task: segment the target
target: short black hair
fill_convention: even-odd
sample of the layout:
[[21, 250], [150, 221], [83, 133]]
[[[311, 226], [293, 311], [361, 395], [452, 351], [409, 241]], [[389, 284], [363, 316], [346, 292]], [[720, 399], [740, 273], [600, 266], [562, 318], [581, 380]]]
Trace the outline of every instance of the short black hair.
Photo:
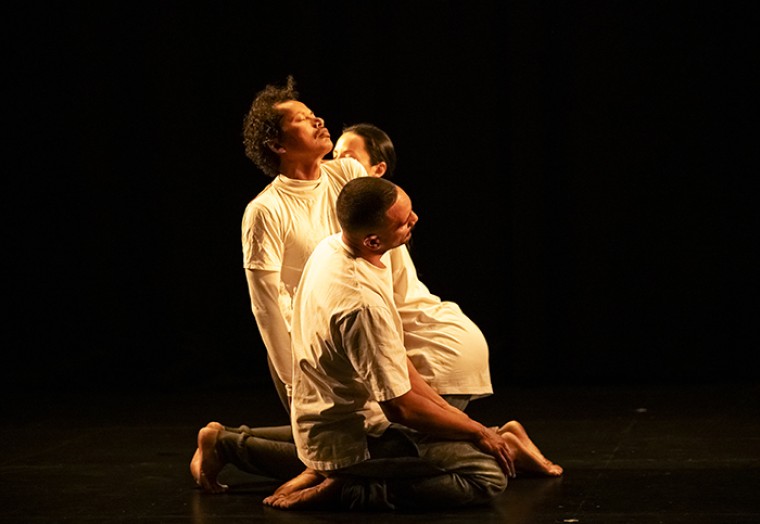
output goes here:
[[337, 197], [336, 208], [338, 219], [342, 229], [348, 232], [367, 232], [380, 227], [385, 223], [387, 212], [397, 200], [397, 186], [393, 183], [382, 178], [365, 176], [350, 180], [343, 188]]

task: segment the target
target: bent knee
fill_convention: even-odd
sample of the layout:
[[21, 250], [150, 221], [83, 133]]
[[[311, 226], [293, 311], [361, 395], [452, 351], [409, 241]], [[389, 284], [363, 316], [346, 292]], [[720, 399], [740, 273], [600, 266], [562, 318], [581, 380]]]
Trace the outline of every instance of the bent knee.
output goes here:
[[493, 498], [504, 492], [508, 484], [508, 477], [500, 467], [494, 462], [495, 467], [490, 468], [481, 475], [481, 484], [483, 487], [484, 495], [489, 499]]
[[477, 472], [470, 472], [469, 480], [476, 493], [474, 502], [479, 503], [487, 503], [504, 492], [508, 483], [508, 477], [495, 460], [483, 462]]

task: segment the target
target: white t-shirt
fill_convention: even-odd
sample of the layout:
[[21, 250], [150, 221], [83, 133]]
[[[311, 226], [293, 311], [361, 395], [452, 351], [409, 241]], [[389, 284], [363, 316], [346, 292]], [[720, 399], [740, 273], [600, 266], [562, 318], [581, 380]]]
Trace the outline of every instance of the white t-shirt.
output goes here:
[[[243, 267], [247, 269], [257, 269], [280, 273], [272, 281], [270, 295], [277, 297], [277, 304], [265, 302], [268, 294], [251, 289], [252, 308], [265, 345], [278, 376], [291, 393], [292, 376], [290, 350], [290, 328], [292, 321], [293, 298], [309, 255], [320, 240], [340, 230], [335, 211], [337, 196], [347, 181], [367, 174], [360, 163], [352, 158], [326, 161], [322, 164], [320, 178], [315, 181], [294, 180], [279, 175], [247, 205], [242, 222]], [[482, 396], [492, 394], [488, 358], [488, 346], [480, 329], [453, 302], [443, 302], [418, 279], [414, 264], [404, 245], [389, 252], [393, 269], [394, 298], [404, 323], [405, 342], [410, 358], [424, 379], [440, 394], [464, 394]], [[271, 318], [274, 313], [279, 313], [279, 319]]]
[[265, 279], [257, 280], [247, 274], [252, 310], [272, 365], [289, 394], [292, 381], [290, 338], [293, 296], [300, 280], [302, 270], [310, 254], [319, 241], [340, 229], [335, 210], [335, 204], [340, 190], [350, 180], [367, 174], [360, 163], [353, 158], [326, 161], [321, 165], [319, 179], [312, 181], [293, 180], [280, 174], [247, 205], [242, 219], [241, 234], [244, 269], [272, 272]]
[[294, 299], [294, 320], [292, 334], [293, 362], [293, 399], [291, 407], [291, 420], [299, 457], [307, 466], [325, 471], [346, 467], [368, 459], [366, 434], [381, 434], [389, 424], [377, 403], [401, 396], [410, 390], [401, 320], [393, 302], [392, 275], [388, 256], [383, 257], [387, 268], [379, 268], [360, 258], [353, 256], [338, 233], [325, 239], [317, 246], [307, 264]]
[[299, 282], [304, 265], [317, 243], [326, 237], [340, 230], [335, 210], [335, 204], [340, 190], [351, 179], [366, 176], [366, 172], [358, 161], [349, 158], [324, 162], [320, 168], [320, 178], [313, 181], [294, 180], [280, 175], [264, 188], [246, 207], [242, 222], [242, 240], [244, 268], [249, 269], [274, 270], [280, 272], [280, 307], [289, 327], [292, 319], [292, 298]]
[[458, 304], [448, 301], [443, 301], [435, 295], [418, 279], [415, 266], [405, 245], [389, 251], [394, 275], [394, 301], [402, 319], [404, 334], [404, 343], [409, 357], [420, 374], [440, 395], [471, 395], [475, 398], [493, 394], [490, 375], [488, 344], [482, 332], [474, 322], [464, 314]]

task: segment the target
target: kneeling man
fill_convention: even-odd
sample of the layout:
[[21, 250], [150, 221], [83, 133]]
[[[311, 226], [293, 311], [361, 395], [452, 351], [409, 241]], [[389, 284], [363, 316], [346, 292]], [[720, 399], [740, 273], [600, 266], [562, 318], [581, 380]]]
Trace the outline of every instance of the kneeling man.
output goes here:
[[418, 219], [408, 195], [398, 186], [383, 178], [363, 177], [347, 182], [337, 200], [336, 209], [342, 231], [321, 241], [306, 264], [294, 301], [292, 338], [293, 360], [293, 392], [291, 419], [298, 457], [308, 468], [264, 500], [265, 505], [281, 509], [347, 509], [358, 510], [443, 508], [479, 504], [490, 501], [507, 487], [507, 478], [515, 475], [514, 452], [505, 438], [444, 401], [418, 374], [407, 358], [401, 321], [393, 299], [393, 282], [386, 252], [407, 242]]

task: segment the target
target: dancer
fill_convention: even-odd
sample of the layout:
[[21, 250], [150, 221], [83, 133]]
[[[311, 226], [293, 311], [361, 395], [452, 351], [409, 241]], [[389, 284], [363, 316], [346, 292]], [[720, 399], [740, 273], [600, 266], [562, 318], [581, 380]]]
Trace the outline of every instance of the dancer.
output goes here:
[[[347, 181], [369, 174], [374, 176], [391, 175], [395, 166], [395, 153], [392, 143], [385, 133], [373, 126], [361, 125], [344, 133], [342, 143], [354, 136], [365, 148], [356, 146], [351, 154], [344, 146], [336, 150], [335, 159], [325, 161], [324, 157], [332, 150], [332, 142], [323, 120], [299, 100], [293, 78], [289, 77], [285, 87], [269, 85], [257, 94], [244, 121], [243, 133], [246, 155], [273, 181], [247, 205], [242, 222], [242, 239], [245, 271], [254, 316], [266, 349], [272, 377], [284, 406], [288, 409], [292, 377], [290, 337], [293, 295], [298, 286], [302, 269], [315, 245], [322, 239], [340, 230], [334, 208], [337, 194]], [[479, 328], [452, 302], [443, 302], [418, 280], [416, 270], [405, 247], [393, 252], [394, 298], [401, 313], [410, 356], [418, 370], [433, 388], [463, 410], [471, 399], [492, 394], [487, 343]], [[373, 163], [356, 161], [367, 154], [378, 159]]]

